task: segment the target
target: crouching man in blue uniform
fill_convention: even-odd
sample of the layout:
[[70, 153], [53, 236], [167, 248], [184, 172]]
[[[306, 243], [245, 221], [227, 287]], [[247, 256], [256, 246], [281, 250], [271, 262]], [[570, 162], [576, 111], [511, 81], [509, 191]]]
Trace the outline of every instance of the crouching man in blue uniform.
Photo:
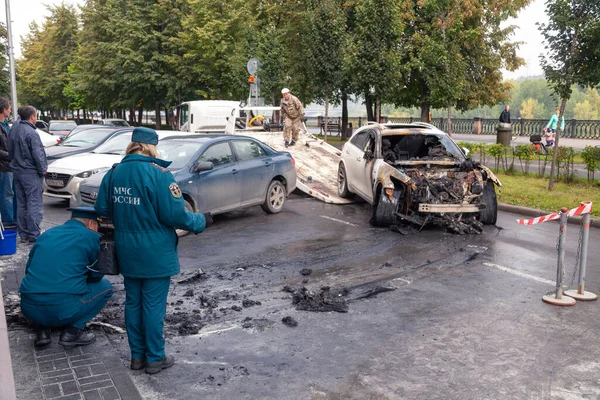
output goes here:
[[163, 331], [170, 277], [179, 273], [180, 267], [177, 250], [178, 239], [175, 229], [182, 229], [196, 233], [201, 233], [212, 220], [210, 214], [200, 214], [189, 212], [185, 209], [183, 195], [172, 174], [166, 168], [172, 163], [157, 158], [158, 135], [154, 130], [142, 127], [134, 128], [131, 142], [122, 161], [104, 176], [94, 207], [102, 215], [111, 217], [115, 228], [115, 245], [120, 271], [123, 276], [126, 294], [125, 313], [125, 323], [131, 354], [131, 369], [138, 370], [145, 368], [145, 373], [154, 374], [174, 365], [174, 356], [165, 354]]
[[113, 293], [110, 282], [89, 269], [96, 262], [100, 248], [101, 235], [97, 232], [99, 214], [91, 207], [66, 208], [72, 212], [71, 219], [62, 225], [50, 229], [41, 235], [31, 249], [26, 267], [26, 272], [20, 287], [22, 313], [36, 326], [35, 347], [51, 343], [50, 327], [66, 327], [60, 337], [59, 344], [68, 347], [91, 344], [95, 339], [95, 334], [83, 331], [85, 324], [99, 313]]

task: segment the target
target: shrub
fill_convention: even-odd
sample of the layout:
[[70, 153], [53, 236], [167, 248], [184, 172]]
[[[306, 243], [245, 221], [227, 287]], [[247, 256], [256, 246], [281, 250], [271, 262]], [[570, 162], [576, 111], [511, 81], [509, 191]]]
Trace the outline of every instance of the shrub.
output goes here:
[[588, 173], [588, 177], [587, 178], [589, 182], [594, 180], [595, 171], [600, 170], [600, 148], [591, 146], [586, 146], [582, 152], [581, 151], [581, 156], [586, 166], [586, 169]]

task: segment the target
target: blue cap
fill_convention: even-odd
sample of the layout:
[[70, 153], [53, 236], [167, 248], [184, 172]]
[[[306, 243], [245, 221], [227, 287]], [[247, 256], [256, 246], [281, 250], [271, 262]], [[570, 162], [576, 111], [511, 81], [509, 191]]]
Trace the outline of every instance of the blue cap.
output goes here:
[[155, 130], [150, 128], [142, 127], [137, 127], [133, 130], [132, 137], [132, 142], [147, 143], [147, 144], [158, 145], [158, 136]]
[[67, 211], [71, 211], [71, 218], [77, 218], [92, 219], [97, 220], [101, 218], [101, 216], [93, 207], [89, 206], [81, 206], [75, 207], [66, 208]]

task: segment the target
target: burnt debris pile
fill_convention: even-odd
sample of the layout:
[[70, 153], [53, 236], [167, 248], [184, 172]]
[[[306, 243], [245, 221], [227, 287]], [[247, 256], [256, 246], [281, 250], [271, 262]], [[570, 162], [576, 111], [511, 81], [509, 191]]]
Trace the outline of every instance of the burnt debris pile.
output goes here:
[[327, 286], [321, 287], [319, 291], [317, 292], [312, 291], [303, 286], [297, 287], [285, 286], [283, 290], [284, 291], [292, 294], [292, 300], [297, 310], [324, 312], [334, 311], [343, 313], [348, 312], [348, 308], [346, 296], [349, 294], [349, 290], [345, 288], [338, 289]]

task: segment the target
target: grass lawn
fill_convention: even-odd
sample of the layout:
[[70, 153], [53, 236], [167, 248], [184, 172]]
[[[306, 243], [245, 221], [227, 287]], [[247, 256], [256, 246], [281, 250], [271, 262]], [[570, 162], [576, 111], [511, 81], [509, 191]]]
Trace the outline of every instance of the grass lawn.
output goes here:
[[564, 206], [569, 209], [577, 207], [581, 201], [592, 201], [594, 204], [592, 216], [597, 218], [600, 217], [600, 187], [598, 183], [591, 184], [581, 181], [571, 183], [555, 182], [553, 192], [548, 192], [548, 178], [539, 178], [531, 176], [515, 175], [508, 175], [500, 172], [495, 175], [500, 179], [502, 186], [498, 191], [498, 198], [499, 202], [549, 211], [557, 211]]

